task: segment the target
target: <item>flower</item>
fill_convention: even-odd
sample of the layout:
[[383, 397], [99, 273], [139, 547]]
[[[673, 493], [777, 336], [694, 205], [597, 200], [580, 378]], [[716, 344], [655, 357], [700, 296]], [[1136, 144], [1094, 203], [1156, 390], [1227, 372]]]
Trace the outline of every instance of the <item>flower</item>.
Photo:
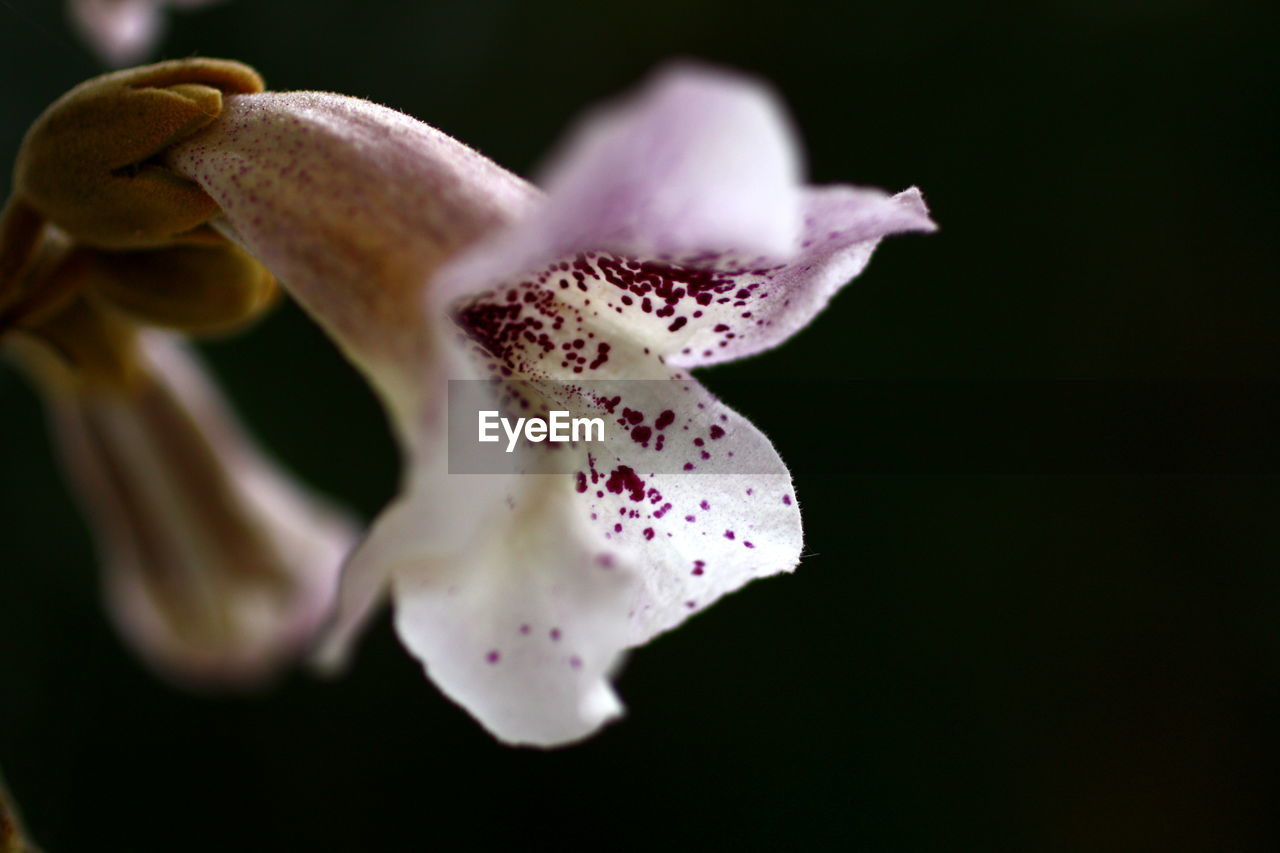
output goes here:
[[78, 381], [62, 361], [33, 337], [11, 342], [46, 394], [51, 430], [68, 476], [93, 527], [103, 570], [107, 607], [122, 633], [155, 668], [179, 683], [198, 686], [238, 686], [258, 683], [304, 652], [331, 611], [340, 567], [355, 539], [355, 526], [341, 513], [303, 489], [262, 454], [242, 430], [193, 355], [171, 334], [149, 329], [138, 336], [136, 378], [125, 388]]
[[[753, 81], [705, 69], [681, 68], [660, 74], [638, 98], [590, 117], [565, 146], [549, 176], [545, 197], [440, 133], [382, 108], [330, 94], [268, 94], [231, 97], [224, 117], [168, 153], [168, 163], [198, 182], [221, 206], [232, 233], [328, 328], [383, 392], [411, 458], [403, 489], [344, 571], [344, 606], [328, 647], [336, 659], [388, 581], [394, 590], [397, 630], [437, 684], [503, 741], [548, 746], [584, 738], [622, 710], [608, 680], [625, 649], [642, 644], [752, 579], [795, 568], [801, 548], [800, 518], [787, 471], [765, 436], [690, 379], [686, 369], [750, 355], [776, 345], [809, 322], [838, 288], [862, 270], [881, 236], [933, 227], [918, 193], [800, 186], [794, 143], [773, 97]], [[600, 409], [601, 401], [566, 397], [562, 379], [661, 379], [639, 398], [610, 401], [613, 414], [638, 421], [564, 477], [488, 477], [488, 500], [472, 479], [443, 473], [442, 379], [483, 376], [491, 370], [576, 410]], [[658, 452], [696, 468], [713, 447], [751, 475], [656, 473]], [[426, 316], [404, 310], [425, 285]]]
[[[933, 228], [917, 190], [890, 197], [877, 191], [801, 186], [794, 141], [775, 101], [763, 88], [740, 77], [694, 67], [660, 73], [636, 98], [590, 116], [564, 146], [546, 177], [547, 199], [537, 211], [458, 258], [437, 277], [429, 297], [437, 306], [462, 306], [453, 313], [473, 347], [498, 375], [512, 374], [539, 389], [550, 407], [613, 417], [617, 425], [605, 447], [582, 452], [570, 479], [524, 478], [498, 512], [505, 526], [486, 543], [499, 559], [466, 552], [444, 567], [431, 560], [396, 564], [413, 552], [398, 541], [365, 543], [381, 562], [392, 563], [399, 634], [442, 686], [501, 738], [546, 746], [586, 736], [620, 709], [606, 681], [624, 649], [639, 646], [753, 579], [794, 569], [803, 538], [789, 473], [766, 437], [690, 378], [689, 369], [748, 356], [777, 345], [808, 323], [837, 289], [862, 270], [881, 236]], [[577, 392], [579, 378], [652, 381], [617, 381]]]
[[355, 538], [354, 526], [264, 458], [240, 429], [197, 361], [170, 329], [198, 335], [240, 328], [274, 303], [275, 282], [262, 266], [203, 224], [217, 209], [200, 191], [145, 163], [155, 149], [214, 120], [224, 92], [260, 89], [260, 81], [240, 65], [194, 61], [97, 77], [59, 100], [32, 126], [18, 158], [14, 192], [0, 221], [0, 341], [45, 395], [55, 442], [96, 535], [110, 611], [124, 634], [152, 664], [178, 682], [219, 685], [256, 683], [302, 652], [333, 605], [338, 568]]
[[[407, 456], [403, 489], [343, 571], [342, 601], [323, 658], [336, 661], [388, 586], [393, 591], [399, 635], [439, 687], [505, 742], [550, 746], [582, 739], [622, 711], [608, 679], [624, 654], [753, 579], [794, 569], [802, 542], [799, 512], [786, 468], [766, 437], [691, 379], [687, 370], [771, 349], [808, 323], [839, 287], [861, 271], [883, 235], [933, 229], [919, 193], [800, 185], [795, 143], [773, 97], [761, 85], [736, 75], [686, 66], [661, 73], [634, 99], [589, 117], [562, 149], [541, 193], [462, 144], [408, 117], [356, 99], [313, 93], [227, 95], [220, 117], [154, 157], [197, 183], [222, 210], [218, 228], [268, 267], [360, 367], [382, 396]], [[605, 412], [625, 427], [602, 449], [567, 448], [525, 456], [523, 473], [542, 473], [567, 460], [570, 471], [559, 476], [449, 476], [444, 426], [447, 379], [497, 377], [510, 394], [529, 393], [532, 405]], [[585, 378], [617, 384], [618, 394], [591, 396], [578, 385]]]
[[161, 36], [164, 28], [163, 9], [167, 6], [192, 9], [218, 2], [220, 0], [70, 0], [68, 9], [73, 24], [107, 63], [116, 67], [132, 64], [146, 57]]

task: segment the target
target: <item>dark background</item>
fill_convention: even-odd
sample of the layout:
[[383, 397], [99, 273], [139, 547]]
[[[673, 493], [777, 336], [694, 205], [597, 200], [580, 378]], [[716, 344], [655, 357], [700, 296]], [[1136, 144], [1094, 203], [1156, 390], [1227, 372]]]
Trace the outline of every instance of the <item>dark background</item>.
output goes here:
[[[1241, 472], [1073, 477], [1034, 465], [997, 477], [959, 461], [934, 474], [827, 475], [813, 422], [835, 421], [865, 459], [854, 380], [1280, 380], [1277, 143], [1280, 50], [1273, 4], [1179, 0], [1066, 0], [1007, 4], [735, 2], [562, 3], [234, 0], [204, 13], [176, 15], [162, 57], [207, 53], [253, 63], [275, 88], [330, 89], [383, 102], [435, 124], [526, 175], [581, 107], [628, 87], [665, 56], [698, 56], [757, 72], [778, 86], [803, 133], [813, 181], [924, 188], [942, 231], [888, 241], [863, 276], [806, 332], [776, 352], [703, 374], [770, 435], [797, 472], [809, 553], [795, 576], [760, 582], [636, 653], [618, 683], [630, 716], [585, 745], [549, 754], [501, 748], [427, 683], [381, 619], [345, 680], [325, 683], [297, 673], [262, 696], [194, 697], [158, 682], [124, 650], [100, 612], [91, 546], [51, 459], [38, 402], [13, 371], [0, 369], [0, 761], [39, 841], [51, 851], [187, 851], [735, 848], [894, 851], [1269, 851], [1279, 849], [1280, 480]], [[250, 334], [206, 349], [254, 428], [296, 471], [368, 515], [393, 491], [396, 459], [374, 400], [295, 308], [286, 307]], [[58, 94], [101, 69], [69, 33], [53, 0], [0, 0], [0, 161], [11, 162], [23, 129]], [[777, 381], [799, 378], [829, 389], [780, 399]], [[900, 428], [947, 436], [946, 411]], [[1009, 437], [995, 428], [981, 452], [995, 457]], [[1065, 425], [1056, 439], [1068, 447], [1082, 439]], [[1199, 429], [1223, 443], [1210, 417]]]

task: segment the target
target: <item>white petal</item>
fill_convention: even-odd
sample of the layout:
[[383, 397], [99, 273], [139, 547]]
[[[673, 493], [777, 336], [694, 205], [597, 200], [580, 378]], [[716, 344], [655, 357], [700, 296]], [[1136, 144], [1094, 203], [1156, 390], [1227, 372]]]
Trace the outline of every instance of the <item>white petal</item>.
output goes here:
[[586, 465], [575, 475], [575, 491], [581, 511], [621, 565], [631, 566], [637, 581], [628, 611], [628, 642], [638, 646], [752, 580], [795, 569], [799, 561], [803, 542], [801, 519], [788, 470], [766, 437], [740, 415], [720, 403], [695, 381], [688, 380], [592, 383], [592, 399], [603, 397], [602, 388], [617, 391], [610, 398], [616, 421], [605, 434], [611, 439], [603, 446], [591, 444]]
[[490, 519], [486, 530], [454, 558], [399, 561], [394, 565], [396, 625], [403, 642], [423, 663], [430, 678], [498, 738], [508, 743], [553, 746], [582, 739], [622, 712], [607, 679], [625, 645], [628, 578], [621, 569], [601, 562], [591, 532], [577, 515], [569, 480], [564, 477], [527, 477], [520, 481], [501, 517]]

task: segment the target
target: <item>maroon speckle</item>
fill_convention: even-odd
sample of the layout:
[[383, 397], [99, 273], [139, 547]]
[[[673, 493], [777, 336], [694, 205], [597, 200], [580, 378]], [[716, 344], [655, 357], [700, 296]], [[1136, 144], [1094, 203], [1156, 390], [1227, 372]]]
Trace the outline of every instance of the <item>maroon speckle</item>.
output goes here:
[[783, 495], [782, 501], [784, 504], [789, 506], [793, 503], [792, 499], [790, 495]]
[[724, 436], [726, 431], [718, 425], [710, 426], [709, 435], [711, 439], [716, 440]]
[[577, 656], [572, 656], [569, 660], [570, 667], [576, 670], [581, 668], [583, 663], [581, 658]]
[[708, 501], [702, 500], [700, 503], [700, 508], [705, 511], [710, 509], [710, 505]]
[[654, 532], [653, 528], [647, 528], [643, 530], [643, 535], [646, 540], [652, 540], [654, 536]]
[[735, 540], [735, 532], [732, 530], [726, 530], [724, 533], [724, 538], [731, 540]]
[[606, 483], [606, 487], [611, 493], [620, 494], [626, 489], [632, 501], [639, 501], [643, 499], [645, 494], [645, 483], [629, 466], [621, 466], [612, 472]]
[[495, 664], [499, 662], [501, 655], [497, 650], [491, 650], [486, 654], [485, 659], [489, 664]]
[[675, 413], [671, 410], [664, 410], [657, 418], [655, 424], [656, 429], [663, 430], [674, 422], [675, 418]]
[[560, 629], [556, 628], [552, 628], [549, 633], [549, 636], [552, 641], [559, 641], [562, 635]]
[[610, 344], [602, 342], [598, 344], [596, 358], [590, 363], [589, 368], [594, 370], [598, 368], [608, 361], [608, 356], [610, 349]]
[[522, 635], [528, 635], [531, 631], [531, 626], [528, 624], [522, 624], [519, 630]]
[[705, 561], [699, 560], [695, 560], [692, 574], [696, 576], [700, 576], [704, 574]]
[[652, 432], [650, 427], [646, 426], [637, 426], [632, 430], [631, 435], [634, 442], [641, 444], [646, 444], [650, 439]]
[[587, 490], [587, 486], [586, 477], [584, 472], [577, 472], [576, 477], [577, 481], [576, 486], [576, 491], [579, 493], [585, 493]]
[[755, 547], [753, 543], [749, 541], [744, 541], [744, 546], [748, 548], [753, 549]]

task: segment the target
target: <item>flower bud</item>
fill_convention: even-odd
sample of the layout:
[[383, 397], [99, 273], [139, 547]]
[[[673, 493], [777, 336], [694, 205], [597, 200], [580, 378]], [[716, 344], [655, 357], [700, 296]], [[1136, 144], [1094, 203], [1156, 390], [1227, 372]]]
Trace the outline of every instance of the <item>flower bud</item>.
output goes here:
[[99, 76], [73, 89], [48, 108], [25, 136], [15, 168], [15, 195], [50, 222], [55, 223], [79, 243], [109, 249], [143, 248], [179, 242], [218, 213], [218, 205], [196, 184], [161, 164], [158, 158], [170, 146], [206, 127], [221, 114], [223, 94], [261, 92], [264, 84], [253, 70], [239, 63], [212, 59], [188, 59], [161, 63]]
[[[193, 358], [170, 334], [145, 330], [137, 335], [137, 373], [130, 388], [43, 383], [56, 445], [92, 527], [104, 569], [108, 606], [125, 637], [159, 670], [180, 683], [200, 685], [254, 684], [301, 654], [332, 607], [338, 570], [353, 540], [354, 527], [346, 517], [300, 487], [255, 450]], [[47, 378], [49, 365], [39, 363], [37, 349], [19, 351], [39, 376]]]

